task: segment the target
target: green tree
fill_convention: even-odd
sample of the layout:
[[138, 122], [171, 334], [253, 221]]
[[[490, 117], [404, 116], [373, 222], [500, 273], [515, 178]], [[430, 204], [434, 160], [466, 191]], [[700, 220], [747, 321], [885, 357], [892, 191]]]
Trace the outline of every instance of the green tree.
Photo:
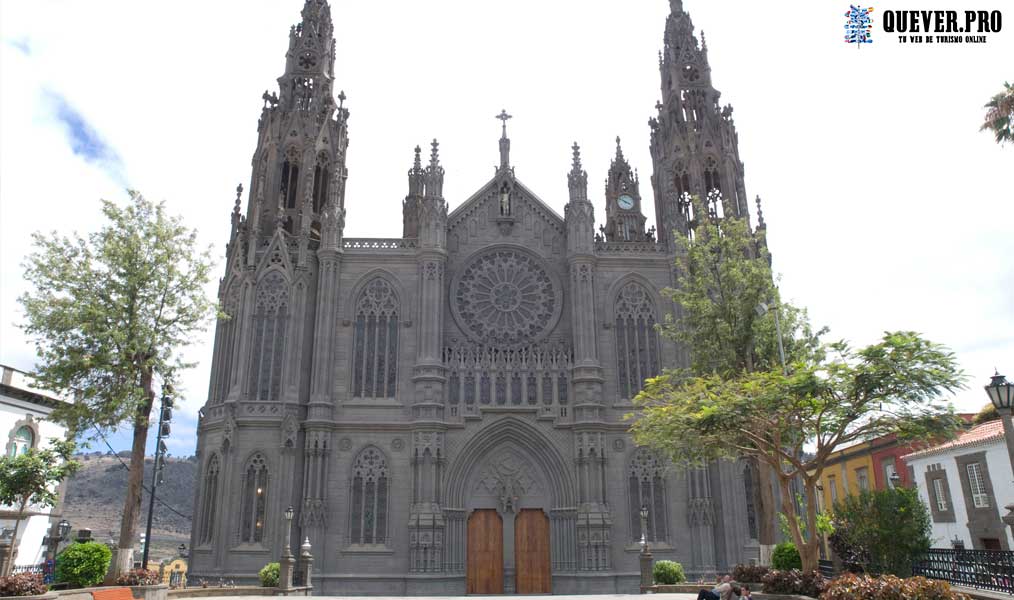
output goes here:
[[720, 458], [751, 457], [770, 466], [778, 476], [782, 508], [806, 571], [818, 567], [818, 536], [803, 533], [819, 531], [815, 502], [807, 501], [800, 516], [792, 499], [791, 480], [801, 479], [805, 498], [816, 498], [816, 487], [830, 454], [848, 443], [894, 433], [906, 440], [942, 438], [952, 435], [960, 422], [950, 406], [940, 401], [940, 394], [960, 388], [963, 377], [952, 353], [912, 332], [889, 332], [877, 343], [857, 351], [840, 342], [829, 345], [829, 357], [822, 361], [796, 363], [788, 376], [779, 370], [751, 372], [729, 377], [713, 375], [686, 378], [669, 372], [649, 381], [635, 402], [644, 412], [632, 427], [637, 442], [666, 450], [678, 462], [695, 464]]
[[12, 456], [0, 456], [0, 505], [9, 505], [17, 508], [14, 532], [10, 544], [2, 575], [9, 575], [14, 562], [14, 551], [16, 547], [19, 527], [29, 506], [44, 508], [54, 506], [57, 500], [56, 488], [65, 479], [76, 471], [80, 465], [72, 459], [75, 444], [71, 441], [52, 439], [50, 445], [44, 449], [30, 449], [26, 452]]
[[983, 407], [973, 418], [972, 423], [975, 425], [979, 425], [990, 421], [999, 420], [1001, 417], [995, 406], [991, 403], [987, 403]]
[[[764, 227], [752, 231], [745, 219], [719, 219], [708, 216], [714, 212], [697, 197], [691, 200], [694, 219], [693, 236], [673, 235], [677, 246], [677, 286], [664, 292], [677, 308], [677, 314], [668, 316], [662, 328], [663, 335], [676, 341], [690, 352], [690, 368], [681, 374], [673, 372], [671, 376], [737, 376], [746, 372], [776, 369], [782, 364], [779, 342], [781, 338], [786, 363], [813, 360], [822, 352], [819, 337], [825, 330], [813, 331], [805, 311], [781, 300], [771, 268], [771, 258], [767, 250]], [[776, 540], [774, 523], [777, 510], [771, 483], [774, 475], [766, 463], [756, 460], [759, 476], [759, 536], [762, 544], [774, 544]], [[714, 194], [708, 201], [713, 207], [720, 199]]]
[[40, 360], [36, 378], [52, 389], [75, 393], [76, 402], [58, 407], [51, 416], [80, 436], [91, 429], [110, 430], [126, 422], [134, 429], [127, 491], [119, 535], [115, 576], [129, 567], [129, 558], [140, 510], [144, 456], [156, 376], [166, 382], [174, 372], [189, 366], [182, 361], [180, 352], [217, 312], [205, 293], [212, 264], [209, 250], [198, 251], [195, 232], [186, 228], [179, 218], [166, 215], [164, 203], [149, 203], [139, 192], [129, 191], [130, 201], [125, 207], [103, 200], [102, 211], [108, 223], [87, 237], [34, 234], [35, 251], [25, 259], [25, 278], [35, 287], [20, 298], [27, 317], [21, 326], [35, 342]]
[[996, 142], [1001, 144], [1014, 141], [1014, 85], [1004, 82], [1004, 91], [994, 95], [984, 107], [988, 109], [979, 131], [991, 131], [995, 136]]
[[[813, 358], [821, 349], [818, 337], [825, 331], [814, 332], [809, 324], [806, 311], [780, 301], [772, 273], [763, 228], [751, 232], [746, 220], [733, 218], [717, 219], [704, 217], [697, 220], [692, 237], [674, 236], [677, 244], [677, 287], [663, 292], [679, 307], [677, 317], [668, 316], [662, 328], [663, 335], [675, 340], [690, 350], [691, 363], [689, 373], [693, 375], [717, 374], [732, 375], [750, 371], [775, 369], [780, 363], [775, 310], [762, 315], [759, 306], [773, 303], [777, 308], [786, 360], [790, 362]], [[708, 215], [707, 206], [698, 199], [693, 198], [694, 215]]]
[[847, 495], [834, 506], [832, 520], [835, 530], [829, 541], [834, 551], [850, 569], [877, 575], [890, 574], [905, 577], [910, 576], [913, 562], [924, 555], [931, 546], [931, 522], [928, 509], [920, 499], [915, 489], [896, 488], [879, 491], [865, 491], [859, 494]]

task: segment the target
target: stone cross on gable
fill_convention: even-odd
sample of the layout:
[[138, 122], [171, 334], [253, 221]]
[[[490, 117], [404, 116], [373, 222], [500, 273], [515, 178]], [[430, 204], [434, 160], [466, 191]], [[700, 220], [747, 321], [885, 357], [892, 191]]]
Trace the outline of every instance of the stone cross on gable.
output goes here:
[[509, 156], [510, 142], [506, 134], [506, 122], [513, 117], [504, 110], [494, 118], [502, 121], [502, 136], [499, 143], [500, 147], [500, 170], [505, 170], [509, 168]]
[[505, 109], [499, 114], [495, 118], [502, 121], [502, 128], [503, 126], [502, 135], [506, 139], [506, 121], [514, 117], [507, 113]]

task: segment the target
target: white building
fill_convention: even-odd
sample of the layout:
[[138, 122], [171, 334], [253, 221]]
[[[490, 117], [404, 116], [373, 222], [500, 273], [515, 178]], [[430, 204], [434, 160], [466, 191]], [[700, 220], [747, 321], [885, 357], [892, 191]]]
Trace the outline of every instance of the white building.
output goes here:
[[1014, 480], [1001, 421], [996, 420], [973, 427], [952, 441], [904, 456], [917, 484], [920, 496], [930, 509], [933, 525], [933, 547], [962, 547], [968, 549], [1014, 550], [1014, 540], [1009, 529], [1000, 518], [1006, 514], [1005, 506], [1014, 502]]
[[[58, 404], [69, 400], [53, 393], [36, 388], [30, 375], [10, 367], [0, 365], [0, 449], [7, 455], [26, 452], [30, 448], [45, 448], [51, 438], [65, 438], [66, 428], [46, 419]], [[60, 520], [65, 486], [60, 485], [58, 504], [51, 508], [29, 507], [27, 513], [30, 517], [21, 521], [18, 530], [15, 566], [37, 565], [45, 561], [47, 549], [43, 542]], [[17, 519], [17, 507], [0, 504], [0, 566], [6, 562], [10, 543]]]

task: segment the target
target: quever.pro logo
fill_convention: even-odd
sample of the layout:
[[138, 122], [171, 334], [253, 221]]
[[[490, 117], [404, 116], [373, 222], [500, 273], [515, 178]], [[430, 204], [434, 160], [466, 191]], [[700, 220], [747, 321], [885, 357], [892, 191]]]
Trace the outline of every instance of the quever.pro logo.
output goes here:
[[854, 5], [850, 5], [850, 9], [844, 14], [847, 18], [845, 26], [845, 42], [856, 44], [861, 48], [861, 44], [872, 43], [872, 19], [870, 15], [874, 11], [873, 7], [862, 8]]

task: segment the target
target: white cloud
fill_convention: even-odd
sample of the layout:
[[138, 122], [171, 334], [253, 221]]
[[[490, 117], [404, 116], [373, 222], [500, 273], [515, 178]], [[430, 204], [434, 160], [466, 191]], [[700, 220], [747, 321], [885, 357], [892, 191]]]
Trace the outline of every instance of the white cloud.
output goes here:
[[[832, 335], [867, 344], [885, 329], [912, 328], [954, 348], [972, 379], [958, 406], [972, 411], [987, 400], [980, 388], [995, 366], [1014, 374], [1014, 243], [1008, 231], [1014, 215], [1010, 194], [1012, 147], [1001, 148], [978, 129], [983, 104], [1008, 79], [1014, 39], [1009, 27], [982, 45], [903, 46], [876, 29], [874, 44], [859, 49], [841, 42], [845, 4], [795, 0], [777, 5], [740, 1], [685, 0], [697, 28], [706, 30], [714, 83], [734, 108], [749, 193], [762, 195], [776, 270], [782, 273], [784, 295], [809, 308], [815, 323], [831, 325]], [[164, 199], [220, 254], [225, 244], [235, 184], [249, 181], [262, 93], [281, 74], [289, 24], [299, 21], [300, 0], [69, 3], [41, 0], [0, 2], [0, 361], [28, 369], [34, 353], [11, 323], [19, 318], [15, 298], [24, 289], [19, 264], [29, 247], [29, 231], [93, 230], [99, 226], [98, 198], [125, 198], [116, 177], [72, 152], [65, 129], [41, 100], [46, 89], [66, 99], [122, 159], [125, 182], [154, 199]], [[668, 3], [663, 0], [633, 3], [517, 0], [508, 6], [482, 1], [368, 3], [334, 0], [337, 45], [336, 89], [344, 89], [351, 109], [347, 236], [399, 236], [400, 220], [375, 216], [398, 214], [414, 146], [439, 137], [446, 176], [445, 194], [453, 209], [491, 176], [497, 158], [498, 110], [511, 111], [512, 159], [520, 179], [562, 213], [572, 141], [579, 141], [600, 219], [603, 214], [602, 187], [616, 135], [622, 136], [625, 153], [647, 182], [651, 169], [647, 120], [659, 95], [657, 60]], [[209, 330], [187, 353], [201, 365], [186, 375], [183, 411], [192, 417], [206, 394], [212, 334]], [[964, 9], [971, 3], [931, 1], [893, 8]], [[1009, 8], [996, 1], [973, 4], [976, 10]]]

